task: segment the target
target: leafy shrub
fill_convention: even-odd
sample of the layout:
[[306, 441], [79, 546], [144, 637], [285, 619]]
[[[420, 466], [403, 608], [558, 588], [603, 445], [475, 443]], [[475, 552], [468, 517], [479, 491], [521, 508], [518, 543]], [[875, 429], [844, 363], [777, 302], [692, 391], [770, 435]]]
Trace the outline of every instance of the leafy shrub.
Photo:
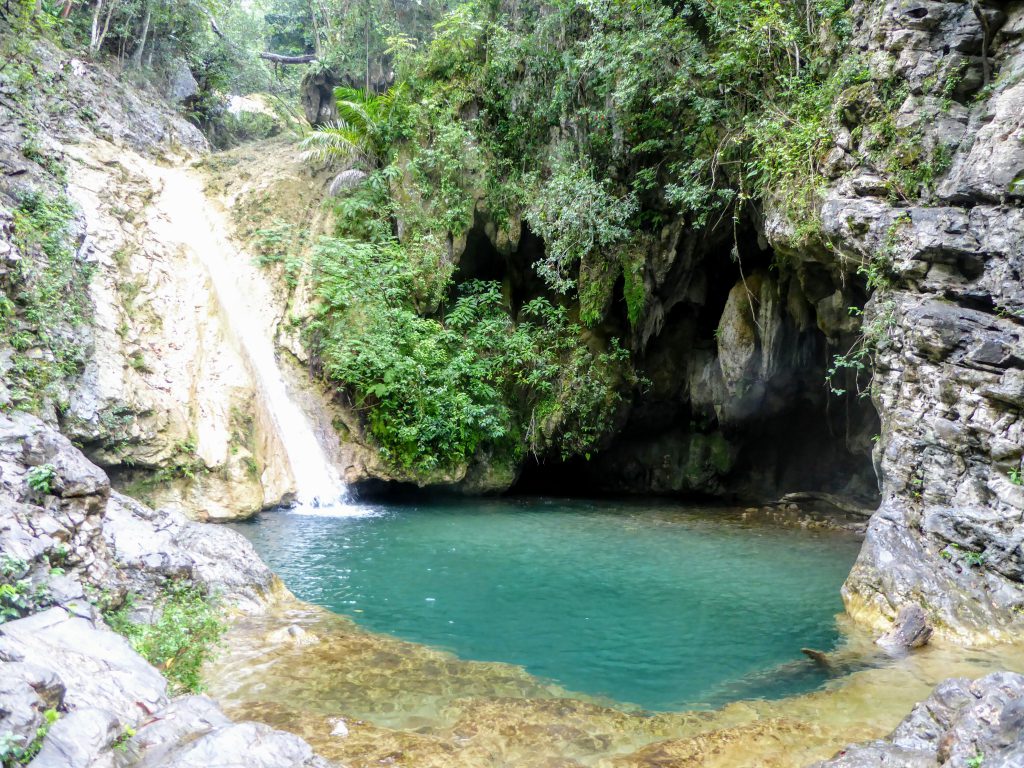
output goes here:
[[200, 587], [183, 582], [169, 582], [153, 606], [160, 616], [151, 624], [134, 622], [129, 618], [133, 601], [129, 600], [117, 610], [105, 613], [104, 617], [112, 629], [125, 636], [139, 653], [162, 672], [169, 681], [172, 695], [202, 691], [201, 668], [219, 641], [226, 628], [221, 612]]
[[579, 342], [579, 328], [569, 321], [567, 311], [539, 297], [522, 308], [517, 323], [508, 312], [498, 283], [474, 281], [462, 286], [451, 309], [439, 318], [423, 317], [415, 311], [422, 278], [402, 246], [393, 241], [369, 243], [343, 239], [325, 239], [317, 250], [314, 274], [321, 308], [309, 332], [326, 378], [349, 390], [384, 458], [397, 467], [416, 473], [451, 468], [469, 461], [482, 448], [515, 457], [528, 447], [545, 447], [539, 433], [530, 429], [538, 414], [564, 413], [565, 422], [574, 424], [573, 447], [589, 445], [603, 432], [608, 407], [620, 403], [619, 382], [611, 376], [591, 378], [592, 388], [580, 387], [580, 381], [609, 365], [610, 356], [593, 353]]
[[527, 209], [526, 217], [533, 231], [545, 240], [545, 256], [536, 266], [537, 271], [554, 290], [565, 293], [574, 283], [568, 276], [569, 270], [595, 251], [606, 251], [627, 238], [630, 233], [625, 225], [638, 206], [633, 193], [617, 196], [612, 193], [610, 180], [596, 181], [590, 168], [564, 161], [555, 167], [549, 179], [541, 185], [533, 204]]
[[396, 131], [404, 118], [408, 108], [406, 103], [407, 91], [404, 85], [400, 84], [381, 95], [368, 95], [363, 91], [347, 88], [336, 88], [338, 119], [332, 124], [319, 127], [305, 138], [301, 145], [307, 156], [321, 162], [359, 163], [372, 168], [385, 163]]
[[34, 585], [29, 575], [29, 562], [3, 553], [0, 557], [0, 624], [20, 618], [37, 610], [50, 602], [50, 593], [45, 584]]
[[56, 478], [57, 474], [54, 465], [48, 463], [30, 468], [27, 474], [27, 482], [30, 488], [34, 491], [41, 494], [49, 494], [53, 486], [53, 482]]

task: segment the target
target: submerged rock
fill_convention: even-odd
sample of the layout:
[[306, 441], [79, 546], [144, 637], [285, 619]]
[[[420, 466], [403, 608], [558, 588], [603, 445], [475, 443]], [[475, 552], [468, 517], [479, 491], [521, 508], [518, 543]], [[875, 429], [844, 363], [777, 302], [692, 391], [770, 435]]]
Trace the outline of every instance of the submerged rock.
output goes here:
[[877, 640], [878, 645], [896, 650], [917, 648], [927, 644], [933, 633], [923, 609], [916, 605], [911, 604], [903, 607], [899, 612], [892, 628]]

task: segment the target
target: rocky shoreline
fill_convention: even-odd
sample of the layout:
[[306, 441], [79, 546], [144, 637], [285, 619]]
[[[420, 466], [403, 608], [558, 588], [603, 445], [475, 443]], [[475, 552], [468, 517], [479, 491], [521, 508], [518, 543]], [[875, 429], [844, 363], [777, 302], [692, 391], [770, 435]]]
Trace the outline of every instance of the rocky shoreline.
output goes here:
[[[194, 522], [177, 513], [152, 509], [111, 489], [107, 477], [64, 437], [31, 415], [0, 415], [0, 545], [7, 567], [4, 583], [30, 583], [32, 602], [20, 611], [26, 615], [0, 625], [0, 730], [9, 743], [38, 746], [35, 766], [202, 766], [225, 763], [241, 766], [327, 766], [304, 739], [259, 722], [232, 722], [213, 700], [203, 695], [169, 696], [166, 678], [105, 623], [99, 605], [108, 610], [133, 594], [132, 614], [150, 622], [162, 589], [170, 582], [188, 582], [215, 596], [235, 618], [257, 618], [290, 596], [241, 535], [215, 524]], [[984, 766], [1015, 766], [1023, 748], [1024, 676], [998, 672], [974, 684], [962, 679], [946, 681], [902, 723], [889, 739], [847, 748], [824, 767], [847, 768], [890, 765], [925, 766], [967, 766], [977, 753], [986, 755]], [[34, 491], [28, 480], [39, 466], [54, 469], [47, 492]], [[659, 765], [653, 743], [633, 756], [629, 765]], [[322, 642], [298, 628], [288, 646]], [[277, 637], [291, 626], [276, 617]], [[564, 700], [566, 713], [578, 707], [593, 707]]]
[[[205, 766], [219, 764], [272, 768], [328, 765], [300, 738], [255, 722], [232, 723], [212, 700], [200, 694], [170, 698], [166, 678], [105, 623], [98, 606], [118, 607], [130, 593], [135, 599], [133, 610], [142, 616], [151, 611], [162, 587], [172, 580], [199, 586], [233, 612], [259, 612], [284, 589], [241, 536], [225, 528], [190, 521], [178, 513], [154, 510], [111, 490], [107, 476], [66, 439], [33, 416], [0, 414], [0, 539], [5, 585], [25, 584], [24, 617], [0, 624], [0, 734], [8, 750], [40, 747], [32, 766], [76, 768], [83, 766]], [[28, 479], [34, 467], [53, 468], [52, 480], [46, 493], [32, 489]]]

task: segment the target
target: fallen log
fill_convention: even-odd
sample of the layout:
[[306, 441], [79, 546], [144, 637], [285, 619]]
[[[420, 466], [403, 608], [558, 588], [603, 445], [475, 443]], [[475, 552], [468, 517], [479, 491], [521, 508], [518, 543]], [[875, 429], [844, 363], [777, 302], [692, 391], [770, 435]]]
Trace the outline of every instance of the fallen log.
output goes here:
[[310, 54], [295, 56], [277, 54], [265, 52], [258, 54], [260, 58], [277, 64], [288, 65], [305, 64], [313, 62], [317, 58], [315, 54]]

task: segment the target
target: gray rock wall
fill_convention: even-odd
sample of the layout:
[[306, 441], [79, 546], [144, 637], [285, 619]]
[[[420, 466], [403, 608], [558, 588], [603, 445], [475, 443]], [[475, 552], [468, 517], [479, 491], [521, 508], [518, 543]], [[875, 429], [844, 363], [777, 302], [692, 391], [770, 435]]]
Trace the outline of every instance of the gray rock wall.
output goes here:
[[[874, 370], [871, 396], [882, 421], [875, 456], [883, 491], [882, 505], [870, 524], [865, 546], [843, 590], [848, 611], [861, 621], [885, 630], [903, 604], [923, 606], [939, 637], [969, 643], [1016, 639], [1024, 625], [1024, 524], [1024, 489], [1021, 478], [1024, 449], [1024, 188], [1024, 3], [972, 3], [925, 1], [860, 2], [852, 10], [857, 24], [853, 48], [869, 64], [876, 81], [904, 83], [907, 96], [894, 118], [904, 144], [947, 151], [950, 161], [913, 194], [897, 194], [891, 167], [880, 167], [866, 148], [872, 126], [859, 125], [860, 144], [849, 130], [841, 131], [830, 159], [831, 181], [820, 212], [824, 235], [839, 259], [872, 272], [875, 289], [862, 323]], [[768, 236], [784, 247], [786, 229], [769, 214]], [[861, 109], [873, 97], [859, 91]]]

